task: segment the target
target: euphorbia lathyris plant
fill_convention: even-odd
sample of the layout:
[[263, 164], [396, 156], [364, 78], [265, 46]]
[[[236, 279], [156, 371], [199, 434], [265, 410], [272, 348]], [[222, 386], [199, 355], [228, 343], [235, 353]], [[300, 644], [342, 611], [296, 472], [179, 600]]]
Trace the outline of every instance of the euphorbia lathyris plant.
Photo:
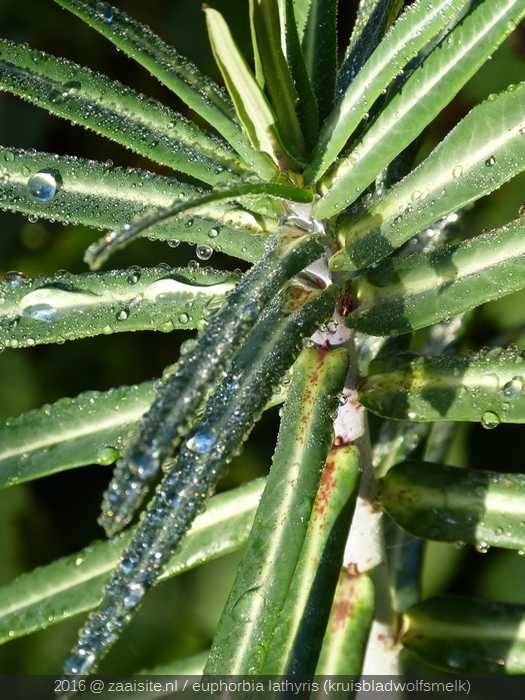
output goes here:
[[[5, 40], [0, 43], [0, 87], [186, 175], [184, 180], [57, 155], [1, 149], [0, 201], [10, 210], [109, 230], [87, 250], [86, 261], [94, 271], [139, 235], [194, 243], [202, 261], [215, 249], [253, 264], [245, 274], [204, 269], [140, 268], [30, 279], [9, 272], [1, 286], [0, 344], [13, 348], [131, 330], [199, 329], [198, 337], [157, 383], [84, 395], [8, 421], [1, 429], [0, 482], [5, 487], [83, 464], [117, 462], [99, 520], [112, 539], [86, 551], [76, 569], [67, 558], [27, 575], [0, 590], [0, 634], [7, 640], [95, 606], [64, 669], [73, 675], [91, 672], [125, 627], [149, 588], [162, 578], [246, 544], [246, 550], [211, 649], [193, 669], [207, 673], [295, 674], [397, 671], [401, 646], [434, 668], [523, 672], [525, 645], [518, 633], [525, 611], [518, 606], [441, 598], [419, 601], [423, 538], [523, 550], [525, 543], [523, 478], [443, 466], [455, 422], [480, 421], [489, 429], [501, 422], [525, 422], [525, 358], [511, 347], [476, 353], [459, 352], [471, 309], [525, 287], [525, 224], [522, 218], [472, 238], [452, 225], [465, 209], [525, 169], [525, 84], [514, 85], [471, 110], [426, 158], [417, 158], [420, 136], [525, 16], [525, 0], [414, 0], [361, 0], [349, 45], [339, 62], [336, 0], [250, 0], [253, 68], [245, 62], [224, 19], [213, 7], [204, 7], [210, 42], [226, 91], [147, 29], [107, 2], [56, 0], [138, 62], [179, 97], [199, 118], [199, 125], [124, 86], [67, 61]], [[258, 481], [208, 500], [266, 407], [285, 401], [272, 468], [255, 513], [262, 486]], [[371, 447], [366, 410], [384, 419]], [[147, 500], [138, 524], [119, 534]], [[27, 590], [48, 590], [27, 604]], [[384, 537], [395, 544], [386, 558]], [[420, 461], [406, 461], [420, 446]]]

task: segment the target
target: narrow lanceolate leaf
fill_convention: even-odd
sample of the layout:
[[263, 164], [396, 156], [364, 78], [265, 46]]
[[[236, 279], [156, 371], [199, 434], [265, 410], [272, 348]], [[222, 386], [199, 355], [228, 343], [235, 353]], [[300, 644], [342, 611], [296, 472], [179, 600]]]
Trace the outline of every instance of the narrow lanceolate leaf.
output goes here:
[[421, 165], [385, 194], [368, 205], [365, 214], [351, 220], [348, 215], [343, 221], [337, 234], [343, 250], [331, 263], [335, 268], [356, 269], [367, 266], [382, 258], [437, 220], [492, 192], [525, 169], [525, 83], [521, 83], [475, 107], [452, 131]]
[[449, 319], [491, 300], [500, 298], [525, 287], [525, 220], [521, 218], [500, 229], [425, 255], [414, 255], [390, 259], [377, 270], [372, 272], [360, 287], [361, 304], [348, 318], [349, 325], [371, 335], [396, 335], [409, 332]]
[[256, 674], [261, 672], [268, 652], [272, 635], [279, 618], [290, 587], [295, 566], [299, 560], [320, 477], [320, 471], [326, 458], [333, 435], [332, 423], [337, 404], [338, 393], [342, 387], [348, 363], [347, 353], [342, 350], [307, 349], [303, 352], [296, 363], [269, 477], [256, 517], [244, 557], [220, 622], [205, 670], [206, 674]]
[[234, 178], [248, 171], [233, 151], [221, 140], [211, 136], [182, 116], [152, 99], [140, 95], [120, 83], [63, 59], [4, 40], [0, 40], [0, 89], [13, 93], [57, 115], [88, 128], [154, 161], [193, 176], [205, 182], [212, 184]]
[[482, 550], [492, 546], [525, 551], [525, 476], [470, 469], [464, 469], [422, 462], [407, 462], [395, 466], [382, 481], [381, 494], [382, 505], [400, 526], [415, 536], [433, 540], [470, 543]]
[[349, 676], [357, 676], [361, 674], [366, 647], [374, 609], [374, 589], [371, 579], [365, 574], [352, 574], [346, 569], [342, 569], [339, 578], [315, 673], [319, 676], [327, 675], [332, 676], [342, 675]]
[[458, 12], [470, 0], [418, 0], [404, 12], [340, 97], [336, 105], [323, 126], [320, 137], [310, 164], [305, 172], [305, 181], [314, 183], [323, 175], [339, 154], [354, 131], [376, 100], [400, 71]]
[[424, 661], [434, 666], [457, 673], [498, 674], [523, 674], [525, 670], [525, 606], [508, 604], [469, 598], [446, 596], [429, 599], [411, 608], [405, 615], [405, 628], [401, 643]]
[[316, 217], [323, 218], [331, 216], [348, 207], [373, 181], [382, 169], [409, 145], [451, 100], [512, 31], [525, 14], [525, 0], [484, 0], [460, 23], [411, 76], [400, 91], [391, 101], [350, 154], [329, 171], [322, 182], [322, 188], [325, 193], [316, 206]]
[[306, 27], [311, 4], [313, 0], [292, 0], [294, 8], [294, 13], [295, 21], [297, 28], [297, 32], [300, 39], [302, 41]]
[[[323, 291], [313, 290], [300, 298], [304, 303], [297, 308], [297, 299], [292, 298], [290, 309], [288, 295], [281, 295], [268, 307], [237, 357], [236, 365], [223, 375], [224, 379], [208, 402], [202, 421], [193, 428], [193, 434], [185, 441], [150, 502], [133, 539], [106, 588], [104, 597], [97, 614], [88, 621], [79, 635], [79, 641], [65, 663], [65, 673], [77, 675], [92, 671], [126, 625], [148, 589], [157, 579], [166, 560], [170, 557], [225, 471], [226, 466], [250, 433], [272, 392], [272, 387], [278, 384], [299, 353], [304, 338], [312, 334], [318, 323], [326, 320], [332, 312], [336, 291], [332, 286]], [[285, 315], [275, 322], [275, 303]], [[111, 630], [105, 623], [111, 619]]]
[[129, 432], [152, 403], [154, 396], [153, 381], [138, 385], [113, 389], [106, 392], [86, 392], [73, 399], [66, 398], [15, 418], [8, 418], [0, 427], [0, 489], [70, 468], [91, 464], [110, 464], [117, 459]]
[[314, 671], [321, 647], [322, 638], [329, 616], [356, 500], [360, 474], [358, 449], [352, 445], [333, 446], [326, 459], [300, 556], [295, 568], [288, 592], [272, 636], [262, 674], [305, 677]]
[[247, 164], [251, 166], [263, 177], [270, 177], [272, 172], [265, 160], [251, 148], [235, 118], [231, 102], [220, 87], [188, 60], [167, 44], [146, 26], [133, 19], [120, 9], [107, 3], [90, 2], [85, 0], [55, 0], [59, 5], [72, 12], [107, 38], [116, 46], [144, 67], [154, 76], [171, 90], [194, 111], [216, 129], [235, 149]]
[[336, 92], [338, 97], [344, 94], [349, 85], [375, 49], [390, 24], [395, 18], [402, 7], [404, 0], [360, 0], [355, 21], [350, 40], [345, 52], [345, 57], [337, 75]]
[[152, 227], [168, 220], [226, 200], [238, 199], [246, 195], [269, 194], [282, 199], [306, 203], [310, 202], [313, 196], [311, 191], [297, 187], [275, 183], [255, 183], [246, 185], [240, 185], [224, 190], [214, 190], [183, 202], [177, 201], [172, 205], [140, 218], [135, 223], [127, 223], [120, 229], [111, 232], [89, 246], [85, 254], [85, 260], [92, 269], [98, 269], [118, 250], [125, 247], [139, 236]]
[[[170, 206], [176, 201], [185, 201], [205, 195], [206, 191], [148, 171], [113, 167], [112, 163], [107, 163], [10, 148], [0, 147], [0, 207], [33, 216], [103, 229], [117, 229], [150, 212]], [[260, 257], [264, 248], [265, 234], [275, 229], [277, 222], [273, 218], [253, 214], [234, 202], [207, 205], [200, 210], [198, 216], [190, 212], [166, 223], [161, 222], [148, 228], [144, 235], [154, 240], [181, 241], [204, 245], [233, 256], [252, 261]]]
[[263, 80], [277, 120], [279, 131], [288, 148], [295, 158], [304, 158], [304, 141], [296, 109], [297, 95], [282, 47], [281, 38], [281, 23], [278, 3], [274, 0], [250, 0], [250, 14], [256, 55], [260, 56], [260, 63]]
[[360, 398], [364, 405], [374, 413], [399, 420], [430, 421], [481, 421], [485, 428], [495, 428], [500, 422], [525, 423], [525, 357], [515, 349], [496, 349], [457, 356], [420, 356], [409, 353], [403, 353], [396, 356], [386, 356], [371, 363], [368, 376], [361, 387]]
[[142, 330], [157, 330], [168, 332], [174, 329], [198, 328], [222, 304], [224, 297], [240, 279], [238, 274], [219, 272], [206, 268], [194, 270], [159, 266], [155, 268], [133, 268], [108, 272], [77, 275], [61, 272], [49, 277], [29, 279], [17, 273], [8, 273], [4, 281], [0, 281], [0, 347], [22, 347], [72, 340], [102, 334]]
[[[282, 228], [280, 239], [271, 241], [265, 256], [244, 275], [223, 306], [214, 317], [214, 322], [204, 329], [191, 353], [183, 355], [173, 371], [159, 385], [156, 399], [117, 467], [125, 482], [135, 474], [144, 475], [157, 473], [164, 461], [172, 455], [175, 446], [195, 421], [196, 415], [232, 364], [238, 351], [256, 324], [259, 316], [284, 284], [297, 273], [320, 255], [323, 247], [320, 236], [297, 240], [297, 231], [293, 228], [289, 239]], [[125, 522], [111, 503], [115, 496], [114, 489], [119, 485], [112, 483], [101, 521], [108, 532], [115, 533]], [[232, 380], [232, 385], [236, 386], [237, 380]]]
[[335, 97], [335, 84], [337, 60], [337, 0], [310, 0], [308, 14], [302, 41], [306, 67], [317, 99], [320, 121], [332, 110]]
[[212, 8], [205, 7], [206, 18], [209, 37], [214, 56], [234, 105], [238, 117], [244, 128], [253, 148], [267, 155], [269, 164], [273, 161], [274, 173], [276, 167], [286, 166], [286, 161], [280, 141], [275, 117], [264, 95], [240, 52], [222, 15]]
[[297, 102], [296, 107], [305, 141], [308, 153], [314, 146], [318, 135], [319, 121], [317, 100], [312, 87], [304, 59], [294, 11], [294, 0], [278, 0], [279, 9], [282, 27], [282, 47], [297, 93]]
[[[0, 588], [0, 643], [46, 628], [79, 613], [96, 607], [101, 601], [104, 588], [123, 552], [133, 538], [136, 528], [110, 541], [97, 542], [71, 555], [22, 575], [10, 583]], [[255, 480], [246, 485], [212, 498], [205, 512], [197, 517], [192, 528], [178, 552], [167, 561], [159, 577], [159, 581], [176, 575], [240, 548], [248, 537], [257, 505], [264, 485], [264, 480]]]

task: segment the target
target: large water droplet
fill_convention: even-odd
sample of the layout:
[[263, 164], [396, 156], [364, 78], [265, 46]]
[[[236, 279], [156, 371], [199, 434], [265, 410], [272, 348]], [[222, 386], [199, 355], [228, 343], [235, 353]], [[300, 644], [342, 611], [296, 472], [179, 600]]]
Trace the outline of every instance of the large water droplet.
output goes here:
[[144, 587], [139, 583], [131, 583], [128, 587], [128, 593], [124, 596], [123, 600], [123, 604], [125, 608], [132, 608], [136, 606], [140, 601], [144, 595], [145, 591]]
[[519, 376], [515, 376], [503, 386], [503, 393], [505, 397], [511, 400], [516, 398], [523, 392], [525, 387], [523, 378]]
[[106, 2], [100, 2], [99, 6], [100, 8], [100, 13], [102, 17], [106, 23], [111, 24], [113, 20], [113, 10], [110, 4]]
[[232, 615], [238, 622], [248, 622], [252, 619], [252, 615], [254, 612], [253, 608], [257, 606], [258, 603], [262, 602], [262, 595], [257, 586], [248, 590], [241, 595], [234, 604], [232, 611]]
[[496, 163], [496, 159], [494, 156], [490, 156], [485, 162], [485, 164], [487, 167], [491, 167], [495, 165]]
[[27, 183], [28, 190], [33, 198], [46, 203], [52, 201], [56, 194], [59, 184], [59, 175], [50, 171], [40, 171], [30, 177]]
[[481, 423], [482, 427], [488, 430], [496, 428], [500, 424], [500, 420], [499, 416], [495, 413], [491, 411], [487, 411], [483, 413], [481, 419]]
[[206, 245], [198, 245], [196, 248], [196, 254], [199, 259], [203, 261], [209, 260], [211, 258], [213, 251], [211, 247]]

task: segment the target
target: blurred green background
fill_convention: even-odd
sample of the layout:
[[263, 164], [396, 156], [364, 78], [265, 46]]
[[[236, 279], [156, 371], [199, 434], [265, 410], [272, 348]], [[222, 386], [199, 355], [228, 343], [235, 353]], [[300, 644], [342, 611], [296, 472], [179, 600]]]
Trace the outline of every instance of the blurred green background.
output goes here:
[[[140, 333], [105, 336], [62, 345], [4, 351], [0, 356], [0, 417], [17, 414], [64, 396], [73, 396], [87, 389], [104, 389], [157, 377], [177, 356], [179, 346], [188, 334], [177, 332], [169, 334]], [[96, 522], [101, 494], [111, 473], [108, 467], [94, 466], [63, 473], [0, 493], [0, 584], [12, 580], [16, 575], [74, 551], [103, 535]], [[231, 556], [161, 585], [150, 595], [130, 629], [108, 657], [102, 669], [125, 674], [207, 648], [234, 574], [237, 556]], [[0, 0], [0, 29], [3, 36], [85, 64], [182, 110], [176, 99], [143, 70], [112, 48], [109, 42], [49, 1]], [[148, 168], [156, 167], [114, 144], [7, 95], [0, 95], [0, 143]], [[448, 590], [525, 603], [525, 557], [502, 551], [481, 555], [471, 549], [431, 545], [425, 578], [429, 590]], [[64, 227], [42, 221], [32, 224], [20, 215], [0, 213], [0, 272], [18, 269], [31, 276], [64, 268], [81, 273], [83, 250], [99, 234], [79, 227]], [[206, 36], [200, 0], [120, 0], [120, 6], [154, 29], [207, 72], [216, 75]], [[427, 131], [423, 152], [428, 151], [475, 102], [525, 77], [525, 32], [516, 32]], [[458, 464], [508, 471], [525, 471], [523, 452], [525, 427], [503, 425], [488, 433], [475, 424], [459, 431], [451, 459]], [[82, 621], [78, 618], [0, 647], [0, 673], [56, 673]], [[471, 347], [482, 347], [495, 337], [525, 345], [525, 293], [490, 304], [478, 311], [474, 320]], [[465, 220], [468, 235], [514, 218], [525, 203], [525, 177], [521, 176], [481, 203]], [[229, 487], [267, 471], [277, 428], [277, 410], [266, 414], [223, 486]], [[115, 266], [151, 265], [163, 262], [182, 266], [195, 255], [190, 245], [172, 249], [158, 243], [139, 242], [115, 257]], [[215, 0], [212, 4], [226, 15], [243, 50], [249, 57], [248, 0]], [[342, 44], [348, 35], [356, 3], [347, 1], [341, 14]], [[216, 254], [210, 262], [215, 266], [233, 265]]]

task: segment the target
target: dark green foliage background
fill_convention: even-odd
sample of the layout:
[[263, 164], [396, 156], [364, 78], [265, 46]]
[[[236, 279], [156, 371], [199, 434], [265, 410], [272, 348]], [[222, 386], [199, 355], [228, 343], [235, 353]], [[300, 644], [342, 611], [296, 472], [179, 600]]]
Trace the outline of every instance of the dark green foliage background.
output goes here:
[[[3, 352], [0, 356], [0, 416], [13, 415], [88, 389], [104, 389], [160, 376], [162, 369], [176, 358], [185, 334], [179, 331], [168, 335], [147, 333], [106, 336], [61, 345]], [[108, 467], [94, 466], [60, 474], [0, 493], [0, 584], [10, 581], [19, 573], [72, 552], [103, 534], [95, 524], [101, 494], [111, 472]], [[128, 632], [105, 661], [102, 669], [125, 674], [207, 648], [232, 579], [236, 557], [228, 557], [159, 587], [149, 598]], [[145, 72], [111, 47], [102, 37], [50, 2], [0, 0], [0, 34], [92, 67], [172, 105], [174, 97]], [[0, 144], [150, 167], [145, 161], [120, 147], [40, 111], [11, 96], [0, 95]], [[427, 590], [451, 590], [525, 603], [525, 589], [514, 584], [525, 576], [525, 557], [502, 551], [481, 555], [472, 550], [431, 544], [425, 578]], [[45, 222], [29, 223], [20, 215], [0, 214], [0, 272], [16, 269], [31, 275], [48, 273], [60, 268], [83, 272], [82, 253], [97, 233], [77, 227], [64, 227]], [[216, 74], [206, 37], [200, 0], [120, 0], [121, 7], [150, 26], [211, 74]], [[428, 152], [474, 103], [524, 77], [525, 33], [516, 32], [428, 130], [422, 152]], [[488, 433], [477, 426], [461, 429], [449, 462], [506, 471], [525, 471], [524, 448], [525, 426], [503, 425]], [[76, 619], [0, 648], [0, 673], [54, 673], [74, 639], [80, 621]], [[513, 341], [525, 348], [525, 292], [483, 307], [476, 314], [470, 344], [477, 349], [498, 335], [499, 344]], [[525, 203], [525, 176], [520, 176], [480, 204], [464, 221], [468, 235], [512, 219]], [[236, 461], [225, 487], [265, 472], [269, 464], [277, 423], [276, 410], [263, 418], [242, 457]], [[170, 263], [184, 264], [195, 255], [189, 246], [173, 249], [159, 244], [139, 242], [114, 258], [115, 265]], [[225, 14], [247, 56], [249, 37], [246, 0], [214, 0], [213, 5]], [[346, 3], [342, 26], [351, 26], [352, 3]], [[216, 255], [210, 261], [215, 266], [231, 266], [231, 261]]]

